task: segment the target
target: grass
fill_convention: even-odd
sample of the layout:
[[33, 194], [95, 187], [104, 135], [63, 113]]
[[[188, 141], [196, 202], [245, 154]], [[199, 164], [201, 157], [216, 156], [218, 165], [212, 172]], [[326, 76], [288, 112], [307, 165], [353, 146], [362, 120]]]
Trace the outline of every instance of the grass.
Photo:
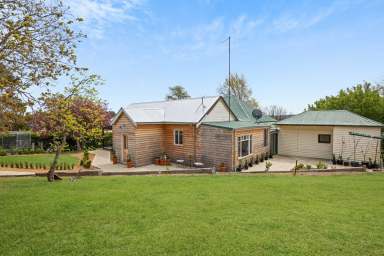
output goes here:
[[[31, 165], [35, 168], [39, 166], [48, 168], [52, 162], [55, 154], [33, 154], [31, 155], [14, 155], [0, 156], [0, 166], [3, 165], [9, 167], [13, 166], [13, 168], [18, 168], [18, 166], [21, 168], [25, 168], [26, 163], [28, 163], [28, 169]], [[59, 166], [63, 165], [72, 167], [74, 165], [78, 164], [79, 160], [78, 158], [69, 154], [62, 154], [59, 159], [58, 164]], [[19, 165], [22, 164], [22, 167]]]
[[45, 178], [8, 178], [0, 180], [0, 255], [208, 255], [384, 255], [384, 174], [368, 174], [351, 176], [237, 176], [177, 176], [87, 177], [71, 183], [68, 179], [55, 183], [47, 183]]

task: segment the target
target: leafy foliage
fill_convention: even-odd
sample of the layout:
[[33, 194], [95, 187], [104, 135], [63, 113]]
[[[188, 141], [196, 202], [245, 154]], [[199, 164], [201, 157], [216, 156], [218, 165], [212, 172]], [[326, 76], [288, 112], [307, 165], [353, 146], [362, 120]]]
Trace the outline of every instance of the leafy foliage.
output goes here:
[[35, 99], [30, 93], [28, 89], [33, 86], [45, 87], [63, 75], [68, 75], [72, 69], [78, 71], [83, 69], [77, 66], [75, 50], [78, 43], [84, 36], [82, 33], [73, 31], [72, 27], [83, 19], [73, 17], [69, 12], [69, 8], [65, 6], [61, 0], [46, 1], [42, 0], [0, 0], [0, 116], [0, 130], [16, 129], [25, 124], [24, 115], [27, 107], [31, 107]]
[[344, 109], [361, 115], [374, 120], [384, 123], [384, 94], [383, 96], [384, 87], [379, 85], [373, 86], [371, 83], [365, 82], [363, 84], [359, 84], [351, 88], [344, 90], [340, 90], [336, 96], [328, 96], [322, 99], [317, 100], [313, 104], [308, 106], [308, 110], [331, 110]]
[[183, 99], [190, 98], [190, 96], [184, 87], [180, 85], [174, 85], [176, 86], [169, 87], [169, 92], [167, 96], [166, 94], [166, 99], [169, 100], [178, 100]]
[[236, 73], [233, 74], [231, 74], [230, 79], [226, 78], [223, 84], [217, 90], [219, 94], [224, 96], [229, 94], [228, 93], [228, 88], [230, 83], [231, 93], [232, 94], [236, 96], [236, 97], [245, 102], [250, 106], [253, 108], [258, 108], [259, 104], [258, 103], [252, 95], [252, 90], [249, 86], [246, 79], [245, 79], [244, 75], [239, 75]]

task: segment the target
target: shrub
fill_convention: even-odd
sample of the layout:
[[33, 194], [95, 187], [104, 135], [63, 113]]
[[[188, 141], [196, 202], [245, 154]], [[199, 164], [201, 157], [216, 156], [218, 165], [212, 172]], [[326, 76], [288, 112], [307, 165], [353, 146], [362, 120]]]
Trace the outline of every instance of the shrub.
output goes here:
[[1, 147], [0, 148], [0, 156], [6, 156], [7, 154], [6, 150]]
[[83, 163], [84, 168], [89, 169], [91, 166], [92, 161], [88, 159], [88, 160]]
[[15, 164], [15, 168], [19, 168], [19, 163], [16, 162]]
[[72, 163], [70, 168], [72, 169], [70, 170], [73, 170], [75, 165], [76, 164]]
[[312, 169], [312, 166], [310, 164], [306, 164], [305, 168], [308, 170]]
[[14, 163], [12, 161], [10, 164], [10, 168], [14, 168]]
[[304, 168], [304, 164], [302, 163], [298, 163], [298, 164], [294, 166], [293, 170], [300, 170]]
[[32, 162], [30, 163], [29, 164], [30, 169], [34, 169], [34, 165]]
[[316, 164], [317, 169], [327, 169], [327, 166], [324, 162], [320, 161]]
[[272, 166], [272, 162], [268, 161], [267, 160], [265, 164], [266, 168], [266, 171], [269, 171], [270, 167]]

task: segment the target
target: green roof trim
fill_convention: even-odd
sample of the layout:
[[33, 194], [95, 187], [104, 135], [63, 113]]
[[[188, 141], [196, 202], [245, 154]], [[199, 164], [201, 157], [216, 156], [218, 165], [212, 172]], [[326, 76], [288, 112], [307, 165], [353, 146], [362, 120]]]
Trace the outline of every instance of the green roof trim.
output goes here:
[[324, 111], [308, 111], [277, 122], [276, 125], [307, 125], [336, 126], [354, 126], [377, 127], [384, 127], [384, 125], [378, 122], [346, 110], [328, 110]]
[[252, 128], [258, 128], [269, 127], [272, 125], [268, 123], [255, 123], [255, 121], [226, 121], [224, 122], [203, 122], [202, 125], [205, 125], [220, 128], [228, 129], [235, 130], [233, 129]]

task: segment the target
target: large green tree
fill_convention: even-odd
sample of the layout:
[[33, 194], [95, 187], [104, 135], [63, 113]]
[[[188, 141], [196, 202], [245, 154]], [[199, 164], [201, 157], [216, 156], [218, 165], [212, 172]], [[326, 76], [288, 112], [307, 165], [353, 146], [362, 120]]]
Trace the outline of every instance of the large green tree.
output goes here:
[[42, 134], [47, 135], [53, 138], [53, 147], [55, 151], [55, 156], [48, 173], [48, 181], [54, 181], [54, 175], [57, 162], [62, 151], [66, 144], [66, 140], [70, 137], [81, 143], [88, 139], [102, 139], [102, 130], [105, 124], [105, 120], [107, 112], [104, 109], [103, 102], [97, 97], [97, 93], [94, 86], [100, 83], [100, 78], [95, 75], [87, 75], [79, 78], [78, 76], [72, 77], [70, 85], [62, 92], [44, 92], [40, 99], [40, 107], [33, 116], [32, 124], [33, 130]]
[[183, 86], [179, 85], [177, 85], [169, 87], [169, 92], [166, 96], [166, 100], [178, 100], [183, 99], [190, 98], [190, 96], [187, 91]]
[[252, 95], [252, 90], [249, 86], [247, 81], [244, 76], [245, 75], [239, 75], [236, 73], [230, 75], [230, 79], [226, 78], [223, 84], [219, 86], [218, 90], [217, 90], [219, 94], [223, 96], [228, 95], [228, 89], [230, 85], [231, 91], [231, 95], [233, 95], [240, 99], [242, 101], [246, 102], [250, 107], [254, 108], [258, 108], [259, 106], [258, 102], [256, 100]]
[[383, 96], [384, 87], [380, 85], [373, 85], [368, 82], [364, 82], [363, 84], [359, 84], [350, 88], [340, 90], [338, 94], [334, 96], [327, 96], [324, 98], [318, 100], [308, 106], [308, 110], [337, 110], [342, 109], [351, 111], [371, 119], [384, 123], [384, 94]]
[[12, 109], [17, 109], [17, 114], [21, 110], [31, 105], [35, 100], [29, 89], [33, 86], [43, 87], [47, 86], [53, 81], [75, 70], [83, 70], [77, 66], [75, 49], [78, 43], [84, 36], [81, 32], [76, 32], [73, 28], [76, 23], [81, 21], [81, 18], [76, 18], [71, 15], [69, 11], [69, 7], [65, 6], [61, 0], [0, 0], [0, 72], [1, 76], [0, 83], [1, 104], [0, 113], [2, 124], [0, 122], [0, 129], [10, 129], [6, 124], [14, 121], [17, 115], [12, 115]]

